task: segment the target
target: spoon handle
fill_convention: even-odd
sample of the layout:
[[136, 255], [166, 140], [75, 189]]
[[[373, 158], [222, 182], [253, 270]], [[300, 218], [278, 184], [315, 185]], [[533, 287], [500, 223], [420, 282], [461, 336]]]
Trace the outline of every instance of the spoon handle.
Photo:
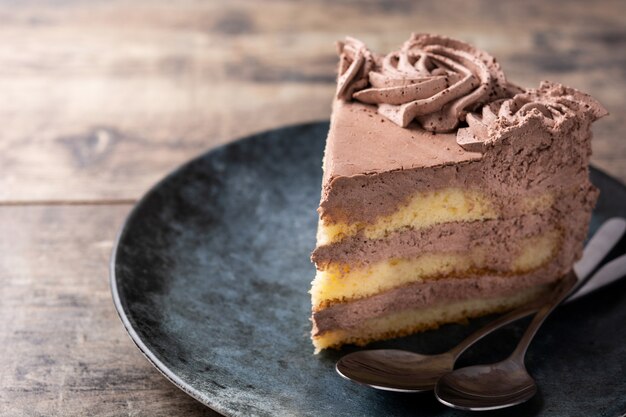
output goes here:
[[[579, 278], [579, 283], [583, 283], [589, 275], [620, 240], [626, 230], [626, 221], [621, 218], [612, 218], [603, 223], [585, 247], [582, 258], [574, 265], [574, 270]], [[501, 327], [525, 317], [538, 311], [545, 299], [541, 299], [514, 310], [498, 318], [470, 335], [450, 351], [456, 360], [462, 353], [479, 340]], [[595, 277], [583, 287], [584, 294], [572, 296], [572, 300], [590, 292], [621, 277], [622, 265], [626, 260], [618, 261], [621, 257], [604, 266], [614, 265], [605, 272], [604, 267], [598, 273], [603, 284], [596, 283], [591, 286], [591, 282], [595, 282]], [[587, 290], [586, 286], [593, 287]]]
[[597, 289], [609, 284], [626, 275], [626, 255], [622, 255], [606, 264], [588, 281], [577, 291], [572, 294], [564, 303], [567, 303], [586, 295], [596, 290]]
[[[522, 318], [537, 312], [545, 298], [543, 298], [524, 306], [523, 306], [499, 317], [485, 326], [473, 333], [465, 339], [451, 351], [455, 359], [459, 357], [464, 351], [479, 340], [496, 330]], [[602, 287], [610, 284], [618, 280], [626, 275], [626, 255], [622, 255], [601, 267], [578, 291], [570, 291], [570, 295], [563, 303], [568, 303], [586, 295]]]
[[573, 269], [580, 281], [589, 276], [612, 249], [620, 240], [626, 230], [626, 222], [623, 218], [615, 217], [609, 219], [603, 223], [594, 235], [585, 246], [581, 259], [575, 263]]
[[[523, 365], [524, 359], [527, 349], [534, 337], [536, 333], [547, 317], [557, 306], [573, 293], [586, 284], [589, 279], [586, 275], [593, 271], [602, 260], [620, 240], [626, 228], [623, 219], [613, 218], [603, 224], [594, 237], [594, 238], [603, 232], [602, 236], [595, 239], [592, 238], [585, 249], [582, 262], [579, 262], [569, 274], [560, 282], [550, 298], [539, 310], [534, 317], [510, 358]], [[584, 275], [577, 277], [575, 270], [578, 265], [578, 272]], [[584, 255], [589, 255], [586, 259]], [[595, 266], [592, 263], [597, 262]]]
[[527, 316], [537, 311], [540, 305], [538, 301], [521, 307], [499, 317], [471, 334], [449, 351], [453, 356], [455, 360], [466, 350], [481, 339], [498, 329]]
[[536, 333], [550, 313], [569, 295], [579, 282], [574, 272], [570, 272], [565, 278], [561, 280], [554, 291], [546, 302], [540, 308], [536, 314], [520, 340], [510, 359], [514, 360], [523, 365], [523, 363], [526, 351]]

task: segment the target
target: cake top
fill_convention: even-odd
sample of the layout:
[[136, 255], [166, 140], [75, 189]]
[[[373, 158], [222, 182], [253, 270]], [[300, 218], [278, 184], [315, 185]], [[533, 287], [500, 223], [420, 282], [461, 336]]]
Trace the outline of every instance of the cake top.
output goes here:
[[530, 147], [537, 146], [537, 142], [527, 135], [537, 126], [555, 137], [571, 141], [576, 140], [567, 132], [574, 127], [589, 124], [608, 113], [603, 106], [590, 96], [574, 89], [544, 81], [537, 89], [523, 89], [508, 82], [500, 66], [492, 56], [463, 42], [439, 36], [413, 34], [401, 48], [384, 56], [372, 52], [361, 41], [351, 38], [337, 44], [340, 60], [336, 95], [325, 157], [324, 182], [327, 186], [334, 178], [373, 174], [389, 171], [451, 165], [479, 160], [487, 153], [513, 140], [522, 141]]
[[458, 145], [471, 152], [482, 152], [488, 143], [496, 141], [506, 129], [523, 124], [528, 118], [539, 117], [549, 128], [558, 129], [561, 124], [572, 118], [584, 118], [594, 120], [607, 114], [606, 110], [593, 98], [576, 90], [556, 84], [544, 82], [536, 91], [523, 89], [508, 82], [500, 66], [492, 56], [466, 43], [445, 37], [425, 34], [412, 34], [399, 50], [382, 56], [372, 52], [361, 41], [351, 38], [337, 44], [340, 58], [337, 91], [337, 99], [346, 102], [356, 101], [376, 107], [379, 114], [401, 128], [420, 129], [432, 132], [449, 132], [455, 134]]
[[333, 112], [326, 152], [324, 171], [324, 183], [332, 178], [342, 176], [347, 177], [364, 174], [373, 174], [400, 169], [424, 168], [480, 159], [482, 154], [465, 150], [457, 144], [455, 133], [442, 133], [436, 134], [425, 130], [414, 124], [405, 129], [391, 122], [377, 112], [375, 107], [357, 102], [348, 102], [336, 99], [333, 106]]

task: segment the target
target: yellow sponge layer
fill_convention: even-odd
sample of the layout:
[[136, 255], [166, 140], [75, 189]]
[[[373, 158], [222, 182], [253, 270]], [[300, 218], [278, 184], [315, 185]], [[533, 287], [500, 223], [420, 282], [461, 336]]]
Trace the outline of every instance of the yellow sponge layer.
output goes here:
[[[540, 195], [534, 196], [527, 196], [523, 198], [521, 203], [523, 211], [532, 212], [540, 212], [548, 209], [553, 206], [555, 199], [553, 193], [545, 193]], [[571, 190], [572, 193], [575, 190]]]
[[550, 231], [538, 236], [533, 236], [526, 239], [517, 258], [513, 262], [510, 269], [514, 272], [526, 271], [547, 263], [556, 254], [560, 244], [560, 234], [556, 231]]
[[[331, 264], [323, 270], [318, 271], [312, 283], [312, 304], [315, 309], [324, 308], [332, 304], [366, 297], [401, 286], [406, 284], [458, 274], [461, 276], [476, 271], [487, 271], [491, 268], [488, 262], [487, 249], [480, 246], [462, 253], [434, 253], [426, 254], [410, 259], [389, 259], [364, 267], [355, 269], [347, 265]], [[560, 240], [558, 231], [549, 231], [541, 235], [519, 240], [521, 251], [512, 263], [510, 273], [524, 273], [546, 264], [556, 254]]]
[[346, 223], [322, 224], [318, 236], [318, 246], [339, 241], [345, 237], [353, 235], [362, 230], [368, 239], [378, 239], [393, 231], [406, 227], [421, 228], [430, 226], [434, 224], [456, 221], [467, 221], [496, 218], [497, 214], [491, 205], [489, 199], [485, 198], [480, 192], [471, 190], [464, 190], [457, 188], [449, 188], [430, 192], [419, 192], [410, 198], [407, 204], [401, 207], [391, 215], [380, 217], [374, 224]]
[[527, 303], [539, 297], [548, 290], [549, 286], [537, 286], [518, 293], [512, 296], [486, 299], [475, 299], [434, 306], [429, 308], [406, 310], [379, 318], [375, 318], [363, 321], [358, 327], [349, 329], [329, 331], [312, 338], [317, 353], [321, 350], [327, 348], [337, 348], [344, 344], [350, 343], [362, 346], [372, 341], [399, 337], [418, 332], [436, 328], [445, 323], [463, 322], [469, 318], [477, 317], [488, 314], [505, 311]]
[[[407, 203], [390, 215], [380, 217], [373, 223], [330, 223], [320, 222], [317, 235], [317, 242], [318, 246], [334, 243], [363, 231], [365, 237], [369, 239], [380, 239], [395, 231], [407, 228], [418, 229], [442, 223], [472, 221], [497, 218], [499, 214], [497, 209], [487, 197], [477, 190], [454, 188], [447, 188], [430, 192], [418, 192], [409, 199]], [[539, 211], [549, 208], [553, 203], [553, 196], [548, 193], [537, 196], [527, 197], [520, 203], [521, 209], [529, 211]]]

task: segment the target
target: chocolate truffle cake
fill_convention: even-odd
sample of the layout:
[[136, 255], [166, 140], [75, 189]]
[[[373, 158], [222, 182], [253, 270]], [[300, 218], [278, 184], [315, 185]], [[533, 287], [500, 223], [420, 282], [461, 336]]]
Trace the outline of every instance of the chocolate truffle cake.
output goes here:
[[323, 164], [324, 171], [317, 244], [312, 257], [318, 271], [312, 285], [313, 326], [312, 337], [316, 350], [352, 343], [361, 345], [371, 341], [404, 335], [515, 307], [541, 296], [569, 270], [580, 255], [597, 192], [589, 180], [590, 124], [608, 113], [595, 99], [574, 89], [544, 81], [537, 89], [523, 89], [508, 83], [495, 58], [463, 42], [433, 35], [414, 35], [397, 51], [381, 57], [351, 37], [339, 44], [340, 65], [337, 90]]

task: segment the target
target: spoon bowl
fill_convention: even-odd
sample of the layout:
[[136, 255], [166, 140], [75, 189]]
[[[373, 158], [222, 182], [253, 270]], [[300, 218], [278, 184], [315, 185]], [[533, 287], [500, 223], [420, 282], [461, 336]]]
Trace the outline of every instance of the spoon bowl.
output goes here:
[[536, 383], [526, 370], [524, 364], [516, 361], [508, 360], [493, 364], [472, 366], [460, 369], [451, 374], [444, 375], [434, 389], [438, 399], [444, 404], [458, 409], [478, 411], [493, 410], [512, 406], [523, 403], [533, 397], [537, 391]]
[[377, 389], [398, 392], [412, 393], [432, 390], [439, 378], [452, 371], [456, 357], [451, 353], [445, 353], [437, 355], [423, 355], [406, 351], [393, 349], [379, 349], [354, 352], [343, 357], [336, 363], [336, 370], [342, 377]]

